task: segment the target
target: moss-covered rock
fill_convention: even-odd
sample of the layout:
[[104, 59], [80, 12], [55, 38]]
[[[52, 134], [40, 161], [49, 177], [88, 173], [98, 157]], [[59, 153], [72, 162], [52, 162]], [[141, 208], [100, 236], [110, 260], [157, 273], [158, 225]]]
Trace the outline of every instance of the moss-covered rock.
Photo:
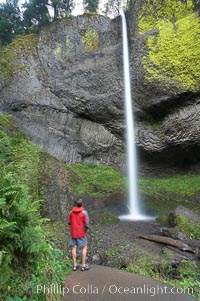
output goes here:
[[187, 174], [185, 175], [178, 175], [173, 177], [159, 178], [143, 178], [139, 179], [139, 187], [144, 200], [145, 206], [152, 212], [156, 212], [159, 214], [164, 213], [162, 214], [168, 213], [172, 210], [181, 204], [186, 206], [192, 209], [198, 213], [199, 211], [199, 201], [196, 197], [199, 192], [200, 179], [199, 175], [191, 174]]
[[124, 208], [125, 204], [126, 196], [126, 179], [124, 175], [120, 172], [110, 166], [84, 163], [77, 164], [67, 164], [67, 168], [69, 176], [69, 183], [70, 187], [73, 192], [75, 198], [83, 198], [85, 206], [92, 211], [97, 210], [100, 212], [96, 215], [99, 221], [104, 222], [109, 219], [111, 222], [116, 220], [116, 215], [111, 215], [107, 216], [105, 212], [106, 219], [103, 215], [99, 214], [103, 210], [111, 210], [115, 214], [119, 214], [121, 209]]
[[1, 49], [0, 50], [0, 81], [5, 80], [11, 80], [15, 74], [16, 74], [22, 70], [28, 69], [28, 65], [24, 64], [22, 60], [23, 59], [27, 59], [29, 56], [34, 54], [37, 49], [38, 39], [38, 35], [34, 34], [29, 34], [31, 35], [20, 36], [13, 41], [12, 43], [5, 47]]
[[171, 228], [163, 228], [163, 234], [166, 236], [176, 239], [185, 239], [186, 237], [192, 239], [200, 239], [200, 215], [197, 214], [191, 210], [183, 206], [178, 206], [175, 210], [168, 215], [164, 215], [160, 216], [157, 220], [159, 222], [163, 225], [167, 225]]
[[82, 42], [84, 43], [85, 48], [89, 51], [93, 51], [97, 50], [99, 41], [99, 36], [97, 31], [92, 29], [88, 29], [90, 30], [87, 30], [82, 38]]
[[70, 184], [76, 196], [80, 197], [86, 193], [94, 197], [104, 197], [108, 199], [111, 194], [117, 192], [117, 191], [125, 193], [126, 189], [126, 183], [125, 178], [122, 173], [114, 169], [110, 166], [104, 165], [88, 164], [75, 164], [67, 165], [67, 169], [69, 170], [70, 174]]
[[196, 12], [194, 12], [193, 0], [186, 1], [168, 0], [163, 1], [155, 0], [153, 1], [145, 1], [140, 12], [139, 19], [139, 34], [145, 34], [149, 33], [146, 43], [148, 50], [148, 54], [144, 56], [142, 61], [145, 71], [145, 79], [149, 82], [155, 81], [164, 86], [174, 85], [181, 91], [197, 91], [200, 86], [199, 77], [200, 79], [200, 38], [199, 17]]
[[177, 228], [179, 229], [183, 232], [187, 234], [189, 238], [194, 239], [200, 239], [200, 223], [196, 223], [192, 222], [188, 219], [182, 216], [178, 215], [176, 216], [176, 220]]

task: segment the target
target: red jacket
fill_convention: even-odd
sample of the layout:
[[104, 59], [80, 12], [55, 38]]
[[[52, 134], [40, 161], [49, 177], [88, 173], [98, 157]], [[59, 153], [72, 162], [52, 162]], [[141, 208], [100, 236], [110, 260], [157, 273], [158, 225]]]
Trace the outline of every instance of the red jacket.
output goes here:
[[74, 238], [82, 238], [86, 237], [86, 226], [88, 226], [89, 222], [89, 220], [87, 212], [84, 207], [73, 207], [73, 208], [69, 215], [68, 220], [69, 223], [71, 227], [71, 237]]

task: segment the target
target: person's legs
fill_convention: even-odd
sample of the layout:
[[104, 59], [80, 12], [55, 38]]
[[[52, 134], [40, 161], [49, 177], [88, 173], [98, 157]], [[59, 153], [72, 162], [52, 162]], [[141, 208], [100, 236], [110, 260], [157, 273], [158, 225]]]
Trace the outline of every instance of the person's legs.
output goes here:
[[87, 249], [87, 245], [85, 246], [83, 246], [82, 251], [82, 265], [81, 270], [84, 271], [90, 270], [90, 266], [89, 268], [88, 264], [86, 264], [86, 259]]
[[86, 262], [87, 246], [84, 246], [82, 249], [82, 267], [85, 266]]
[[77, 265], [76, 258], [77, 246], [75, 245], [73, 246], [72, 247], [72, 256], [73, 266], [75, 267]]

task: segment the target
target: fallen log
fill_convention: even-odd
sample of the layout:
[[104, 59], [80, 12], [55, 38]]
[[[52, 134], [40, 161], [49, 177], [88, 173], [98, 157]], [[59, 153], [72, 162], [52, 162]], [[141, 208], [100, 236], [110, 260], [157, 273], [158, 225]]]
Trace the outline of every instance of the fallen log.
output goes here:
[[177, 260], [175, 259], [179, 258], [180, 259], [191, 260], [191, 259], [178, 253], [175, 251], [174, 252], [174, 247], [170, 246], [166, 247], [164, 247], [162, 251], [162, 253], [165, 253], [165, 251], [167, 252], [171, 252], [173, 257], [173, 259]]
[[139, 238], [142, 238], [147, 240], [164, 244], [168, 245], [173, 246], [181, 250], [186, 251], [193, 253], [195, 253], [195, 252], [191, 247], [179, 240], [177, 240], [167, 237], [156, 235], [146, 235], [142, 236], [139, 236]]

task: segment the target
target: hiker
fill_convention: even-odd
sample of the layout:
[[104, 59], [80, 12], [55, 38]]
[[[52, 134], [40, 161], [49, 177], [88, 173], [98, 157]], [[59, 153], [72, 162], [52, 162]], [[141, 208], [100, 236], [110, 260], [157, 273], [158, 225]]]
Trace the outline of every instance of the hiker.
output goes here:
[[78, 199], [75, 203], [75, 207], [73, 207], [70, 213], [68, 218], [68, 222], [71, 228], [71, 235], [70, 244], [72, 247], [72, 255], [73, 267], [73, 271], [76, 271], [78, 268], [77, 264], [76, 259], [77, 248], [82, 248], [82, 262], [81, 271], [85, 271], [89, 270], [89, 267], [87, 263], [86, 265], [87, 244], [87, 234], [86, 232], [88, 228], [89, 224], [89, 217], [87, 212], [83, 206], [82, 205], [83, 200], [82, 199]]

